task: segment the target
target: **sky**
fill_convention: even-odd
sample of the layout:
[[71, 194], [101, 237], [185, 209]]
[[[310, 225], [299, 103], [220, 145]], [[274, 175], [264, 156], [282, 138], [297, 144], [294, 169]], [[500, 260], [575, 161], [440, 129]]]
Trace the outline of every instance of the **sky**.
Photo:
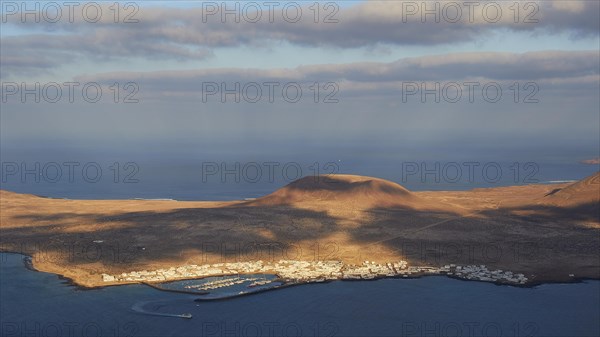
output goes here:
[[232, 158], [236, 160], [291, 157], [385, 161], [389, 158], [412, 160], [464, 160], [468, 158], [577, 164], [581, 161], [600, 156], [600, 1], [480, 1], [476, 4], [460, 1], [388, 1], [244, 1], [181, 1], [59, 2], [1, 1], [0, 78], [2, 85], [0, 144], [4, 161], [18, 153], [33, 161], [41, 153], [67, 158], [78, 153], [139, 158]]

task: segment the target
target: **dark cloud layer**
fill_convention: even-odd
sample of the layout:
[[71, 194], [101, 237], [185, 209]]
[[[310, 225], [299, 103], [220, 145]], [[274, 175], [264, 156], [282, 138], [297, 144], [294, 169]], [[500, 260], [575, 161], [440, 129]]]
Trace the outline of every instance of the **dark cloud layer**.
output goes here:
[[[72, 24], [68, 19], [65, 8], [62, 19], [54, 24], [43, 18], [38, 24], [30, 21], [22, 23], [19, 13], [4, 16], [6, 27], [15, 26], [26, 33], [1, 37], [3, 75], [24, 73], [39, 68], [47, 69], [69, 63], [78, 58], [87, 58], [97, 61], [137, 57], [149, 59], [200, 60], [211, 56], [215, 48], [226, 47], [267, 45], [274, 41], [285, 41], [296, 45], [318, 47], [356, 48], [380, 45], [420, 45], [424, 46], [447, 45], [480, 39], [493, 32], [522, 31], [553, 34], [567, 32], [574, 37], [597, 36], [599, 31], [600, 1], [538, 1], [520, 5], [518, 14], [511, 6], [514, 2], [498, 1], [483, 1], [475, 8], [462, 1], [448, 1], [428, 2], [426, 6], [439, 6], [439, 23], [433, 15], [421, 16], [425, 12], [421, 1], [370, 1], [341, 9], [321, 7], [315, 24], [315, 11], [304, 6], [299, 20], [295, 23], [294, 7], [283, 14], [284, 1], [270, 11], [265, 2], [259, 2], [261, 19], [256, 22], [249, 22], [256, 16], [251, 7], [236, 23], [234, 15], [220, 16], [222, 8], [204, 7], [185, 9], [140, 6], [139, 11], [132, 17], [138, 23], [124, 23], [127, 11], [122, 10], [117, 24], [107, 5], [103, 5], [103, 15], [97, 23], [86, 22], [81, 16], [81, 9], [75, 9]], [[21, 61], [29, 55], [40, 55], [39, 63]], [[457, 10], [462, 11], [461, 19], [454, 23]], [[495, 19], [498, 6], [503, 14]], [[241, 9], [247, 3], [238, 2]]]
[[513, 81], [526, 82], [534, 82], [548, 89], [579, 90], [597, 90], [600, 77], [600, 55], [595, 51], [542, 51], [525, 53], [463, 53], [400, 59], [390, 63], [361, 63], [300, 66], [292, 69], [254, 69], [232, 68], [210, 69], [193, 69], [181, 71], [129, 72], [117, 72], [82, 76], [76, 79], [83, 82], [96, 81], [109, 85], [115, 82], [137, 82], [140, 87], [140, 92], [149, 96], [178, 94], [183, 95], [194, 95], [201, 91], [202, 85], [207, 82], [232, 83], [238, 82], [242, 85], [253, 82], [261, 84], [267, 82], [287, 83], [295, 82], [307, 85], [314, 82], [324, 83], [334, 82], [340, 85], [340, 92], [371, 95], [389, 90], [395, 92], [406, 82], [439, 82], [443, 84], [453, 81], [459, 83], [468, 81], [509, 83]]

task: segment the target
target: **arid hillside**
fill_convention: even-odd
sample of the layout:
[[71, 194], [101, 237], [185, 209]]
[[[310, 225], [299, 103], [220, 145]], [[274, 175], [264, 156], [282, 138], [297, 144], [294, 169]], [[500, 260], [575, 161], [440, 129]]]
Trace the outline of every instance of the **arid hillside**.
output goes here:
[[395, 183], [377, 178], [352, 175], [336, 175], [334, 176], [309, 176], [295, 181], [267, 196], [258, 199], [254, 204], [269, 205], [278, 205], [320, 201], [331, 202], [353, 202], [367, 207], [373, 204], [400, 205], [417, 204], [420, 202], [419, 198], [403, 187]]
[[412, 192], [395, 183], [377, 178], [346, 175], [302, 178], [266, 196], [252, 201], [198, 202], [128, 200], [74, 200], [54, 199], [0, 191], [0, 249], [31, 254], [35, 268], [65, 276], [84, 286], [101, 286], [100, 273], [115, 274], [132, 270], [153, 269], [189, 264], [263, 260], [338, 260], [348, 263], [361, 263], [365, 260], [380, 262], [407, 260], [411, 265], [470, 264], [485, 264], [491, 267], [525, 273], [534, 282], [572, 280], [571, 273], [578, 277], [600, 278], [600, 263], [598, 256], [600, 244], [599, 193], [598, 174], [573, 184], [545, 184], [445, 192]]

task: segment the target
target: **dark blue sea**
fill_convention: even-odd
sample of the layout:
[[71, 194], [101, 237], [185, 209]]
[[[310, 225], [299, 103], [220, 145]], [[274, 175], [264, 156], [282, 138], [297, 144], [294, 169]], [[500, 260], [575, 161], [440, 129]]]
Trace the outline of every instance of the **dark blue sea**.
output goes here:
[[297, 156], [283, 155], [213, 155], [187, 156], [162, 154], [155, 158], [148, 155], [122, 154], [91, 154], [44, 152], [37, 150], [33, 152], [12, 150], [8, 148], [2, 150], [0, 170], [0, 188], [21, 193], [27, 193], [56, 198], [83, 199], [124, 199], [235, 200], [260, 197], [270, 193], [297, 179], [308, 176], [316, 177], [339, 173], [370, 176], [391, 180], [413, 191], [432, 190], [455, 190], [580, 180], [600, 170], [599, 165], [585, 165], [576, 161], [559, 159], [542, 161], [519, 156], [487, 157], [414, 157], [404, 156], [380, 158], [378, 154], [366, 154], [358, 161], [354, 153], [337, 155], [321, 154]]
[[[216, 302], [193, 302], [195, 296], [159, 291], [143, 285], [131, 285], [89, 290], [82, 290], [69, 284], [55, 275], [33, 271], [25, 267], [22, 255], [3, 253], [0, 257], [0, 290], [1, 336], [12, 336], [478, 336], [600, 336], [600, 281], [588, 281], [572, 284], [547, 284], [529, 288], [523, 288], [457, 280], [439, 276], [426, 277], [419, 279], [387, 279], [375, 281], [341, 281], [324, 284], [303, 285]], [[191, 313], [192, 319], [165, 317], [136, 312], [135, 307], [142, 307], [151, 312], [172, 314]]]

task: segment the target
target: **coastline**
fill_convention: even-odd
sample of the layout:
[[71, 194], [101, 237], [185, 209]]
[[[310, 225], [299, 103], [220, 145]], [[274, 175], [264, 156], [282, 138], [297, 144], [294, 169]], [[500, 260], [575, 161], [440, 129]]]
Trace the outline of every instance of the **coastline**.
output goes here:
[[[268, 273], [300, 283], [344, 279], [378, 279], [384, 277], [417, 277], [450, 272], [450, 277], [521, 286], [549, 283], [567, 283], [600, 278], [597, 248], [600, 244], [599, 198], [597, 181], [600, 173], [575, 183], [560, 185], [532, 185], [476, 189], [468, 191], [412, 192], [395, 183], [376, 178], [344, 175], [336, 176], [336, 185], [304, 177], [267, 196], [252, 200], [225, 202], [145, 200], [71, 200], [44, 198], [0, 190], [2, 243], [0, 251], [20, 253], [30, 256], [29, 268], [59, 275], [80, 288], [89, 288], [199, 278], [218, 275]], [[298, 266], [287, 270], [285, 266], [223, 267], [223, 262], [252, 265], [263, 260], [273, 264], [284, 259]], [[408, 273], [388, 265], [399, 261], [409, 262]], [[470, 270], [456, 276], [448, 265], [463, 266]], [[185, 269], [194, 266], [205, 270]]]
[[[297, 318], [298, 309], [313, 304], [328, 306], [332, 303], [339, 303], [336, 315], [326, 319], [344, 326], [351, 326], [354, 303], [383, 303], [372, 307], [364, 306], [380, 317], [389, 317], [390, 322], [406, 320], [405, 312], [415, 315], [409, 321], [421, 322], [422, 313], [413, 310], [420, 305], [434, 306], [435, 319], [441, 322], [473, 322], [471, 318], [479, 313], [480, 308], [486, 308], [490, 318], [481, 322], [502, 322], [502, 329], [507, 331], [515, 321], [512, 315], [522, 315], [518, 322], [533, 321], [527, 314], [537, 307], [544, 311], [547, 307], [552, 311], [537, 314], [535, 321], [541, 325], [545, 316], [562, 317], [564, 308], [579, 308], [579, 313], [585, 313], [586, 308], [597, 308], [598, 281], [570, 285], [548, 286], [536, 289], [504, 287], [493, 287], [483, 284], [457, 282], [443, 277], [433, 277], [406, 281], [384, 280], [368, 283], [336, 282], [328, 284], [280, 289], [280, 292], [260, 293], [255, 297], [229, 298], [209, 302], [195, 301], [199, 296], [162, 292], [143, 286], [106, 289], [102, 291], [81, 292], [60, 282], [52, 275], [36, 275], [25, 270], [21, 264], [21, 256], [13, 255], [6, 260], [18, 279], [33, 280], [40, 291], [32, 294], [33, 301], [23, 303], [37, 303], [44, 306], [53, 305], [52, 312], [73, 311], [71, 305], [66, 307], [54, 297], [42, 296], [47, 292], [59, 292], [73, 304], [81, 303], [83, 319], [93, 319], [106, 311], [114, 313], [118, 319], [125, 317], [140, 323], [149, 332], [142, 335], [151, 335], [150, 330], [156, 331], [154, 325], [164, 327], [160, 334], [172, 333], [172, 326], [179, 327], [177, 335], [183, 335], [190, 325], [200, 328], [205, 321], [222, 322], [237, 322], [249, 312], [257, 312], [254, 321], [269, 322], [283, 309], [287, 318], [283, 318], [282, 322], [299, 322], [307, 327], [322, 315], [320, 312], [307, 318]], [[444, 311], [452, 312], [464, 297], [478, 301], [467, 306], [469, 310], [460, 317], [445, 320]], [[167, 313], [171, 314], [192, 313], [193, 319], [189, 322], [154, 317], [153, 313]], [[21, 286], [16, 282], [11, 282], [11, 303], [19, 304]], [[579, 315], [586, 318], [586, 325], [595, 327], [588, 331], [597, 331], [595, 323], [596, 315]], [[23, 318], [13, 314], [10, 318], [14, 321], [19, 319], [29, 321], [37, 319], [34, 311]], [[98, 301], [90, 315], [86, 309], [89, 305], [90, 299], [106, 299]], [[549, 296], [556, 300], [541, 302], [551, 304], [542, 307], [538, 303]], [[134, 307], [142, 308], [152, 316], [141, 315]], [[494, 312], [507, 312], [503, 319], [494, 316]], [[353, 330], [348, 328], [343, 335], [350, 335]], [[491, 307], [490, 303], [497, 303], [501, 308]], [[261, 311], [253, 311], [260, 302]], [[360, 335], [369, 335], [368, 328]], [[578, 328], [580, 323], [572, 323], [573, 327]], [[398, 313], [393, 316], [385, 316], [391, 312]], [[401, 329], [403, 325], [399, 323], [395, 329]], [[542, 335], [551, 335], [551, 329]], [[563, 319], [568, 323], [570, 315]], [[444, 303], [440, 309], [438, 302]], [[596, 299], [590, 302], [590, 296]], [[566, 298], [569, 302], [560, 302]], [[341, 312], [344, 307], [349, 310]], [[526, 300], [526, 306], [521, 305]]]
[[[532, 280], [522, 284], [517, 284], [506, 282], [495, 282], [464, 278], [446, 274], [438, 274], [422, 272], [405, 276], [401, 275], [389, 276], [377, 276], [367, 279], [351, 279], [347, 278], [329, 279], [318, 281], [311, 280], [301, 281], [291, 281], [280, 278], [279, 275], [274, 274], [279, 282], [284, 284], [255, 291], [215, 298], [198, 298], [193, 301], [220, 301], [282, 289], [298, 286], [314, 284], [323, 284], [335, 282], [356, 282], [375, 281], [389, 279], [419, 279], [425, 277], [445, 277], [460, 281], [471, 282], [479, 282], [491, 284], [498, 286], [509, 286], [519, 288], [534, 288], [538, 286], [549, 284], [570, 284], [581, 283], [587, 281], [600, 281], [600, 278], [586, 277], [573, 277], [568, 280], [554, 280], [550, 279], [538, 280]], [[90, 290], [96, 290], [111, 287], [134, 285], [144, 285], [160, 291], [202, 296], [205, 295], [196, 291], [191, 291], [167, 289], [157, 286], [157, 284], [190, 280], [199, 280], [210, 277], [225, 277], [237, 275], [255, 275], [253, 273], [225, 274], [175, 279], [162, 282], [158, 282], [154, 284], [150, 282], [136, 281], [98, 285], [91, 286], [79, 283], [72, 278], [53, 272], [46, 272], [35, 267], [31, 256], [23, 253], [14, 251], [0, 250], [0, 254], [12, 254], [22, 256], [23, 267], [34, 272], [49, 273], [55, 275], [67, 285], [85, 291]], [[207, 291], [206, 294], [211, 293]]]

